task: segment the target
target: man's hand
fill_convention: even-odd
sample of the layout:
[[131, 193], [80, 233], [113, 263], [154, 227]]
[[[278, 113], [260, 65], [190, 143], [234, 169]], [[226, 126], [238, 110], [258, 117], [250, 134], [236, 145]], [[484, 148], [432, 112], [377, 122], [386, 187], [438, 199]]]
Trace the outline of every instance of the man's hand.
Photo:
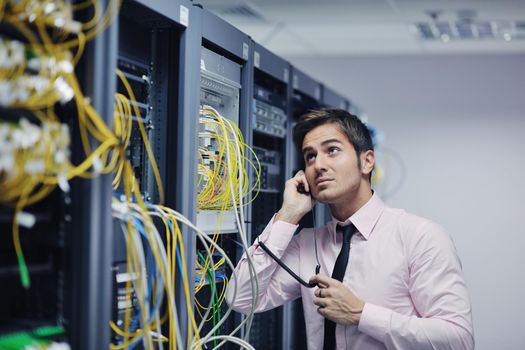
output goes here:
[[[305, 214], [311, 210], [314, 202], [310, 194], [310, 189], [303, 170], [301, 170], [292, 178], [286, 181], [283, 197], [283, 203], [281, 208], [278, 212], [275, 219], [285, 221], [293, 224], [297, 224]], [[300, 187], [304, 188], [304, 193], [297, 191]]]
[[320, 287], [314, 291], [314, 297], [313, 301], [315, 305], [319, 306], [318, 311], [321, 315], [336, 323], [346, 325], [358, 325], [365, 303], [361, 299], [357, 298], [353, 292], [337, 280], [321, 274], [317, 274], [310, 279], [310, 283], [316, 283]]

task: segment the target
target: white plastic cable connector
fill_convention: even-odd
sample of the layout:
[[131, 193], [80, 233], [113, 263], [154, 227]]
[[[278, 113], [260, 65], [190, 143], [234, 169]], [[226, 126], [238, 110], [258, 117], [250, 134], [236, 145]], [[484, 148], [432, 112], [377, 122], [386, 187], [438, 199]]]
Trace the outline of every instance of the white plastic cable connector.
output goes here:
[[68, 193], [70, 190], [70, 186], [68, 181], [65, 175], [64, 174], [60, 174], [58, 177], [58, 185], [60, 188], [64, 193]]
[[49, 350], [71, 350], [71, 348], [69, 344], [64, 342], [58, 343], [59, 342], [54, 342], [50, 344], [48, 344], [46, 349]]
[[26, 228], [32, 228], [36, 222], [36, 218], [33, 214], [26, 212], [21, 211], [17, 214], [16, 219], [17, 224]]
[[45, 169], [45, 164], [43, 160], [41, 159], [35, 159], [31, 160], [28, 160], [24, 165], [24, 169], [27, 173], [32, 174], [40, 174], [44, 173]]
[[61, 72], [66, 73], [68, 74], [73, 73], [74, 68], [72, 62], [67, 60], [62, 60], [58, 62], [57, 67], [58, 71]]
[[95, 174], [100, 174], [102, 170], [102, 163], [99, 157], [98, 156], [93, 158], [93, 162], [92, 164], [93, 170]]
[[129, 209], [127, 203], [122, 201], [114, 200], [112, 202], [112, 210], [113, 210], [115, 214], [119, 214], [123, 217], [125, 217], [128, 215], [129, 211]]
[[74, 91], [65, 80], [63, 77], [58, 77], [54, 82], [54, 86], [60, 97], [60, 104], [64, 104], [72, 100], [74, 96]]

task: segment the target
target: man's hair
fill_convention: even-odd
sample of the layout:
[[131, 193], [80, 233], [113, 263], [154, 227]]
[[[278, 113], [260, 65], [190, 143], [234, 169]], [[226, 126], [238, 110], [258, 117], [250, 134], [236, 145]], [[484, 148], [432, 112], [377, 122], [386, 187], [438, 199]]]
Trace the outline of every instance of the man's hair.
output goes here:
[[[299, 118], [293, 130], [293, 140], [300, 154], [302, 154], [302, 146], [306, 134], [318, 126], [331, 123], [337, 124], [342, 132], [346, 134], [349, 141], [354, 147], [357, 157], [359, 166], [361, 165], [360, 154], [369, 150], [374, 150], [370, 132], [363, 122], [356, 116], [342, 109], [322, 109], [318, 110], [311, 110]], [[372, 177], [370, 172], [369, 180]]]

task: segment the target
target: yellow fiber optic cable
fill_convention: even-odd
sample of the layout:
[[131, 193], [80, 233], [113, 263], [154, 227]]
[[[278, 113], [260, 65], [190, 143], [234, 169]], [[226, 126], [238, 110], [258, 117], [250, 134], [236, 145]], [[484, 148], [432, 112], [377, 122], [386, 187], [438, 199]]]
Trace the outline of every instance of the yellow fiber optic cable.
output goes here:
[[134, 94], [131, 87], [129, 83], [122, 72], [117, 69], [117, 74], [126, 89], [126, 91], [132, 102], [132, 106], [138, 121], [139, 128], [145, 147], [154, 175], [156, 181], [160, 199], [160, 203], [164, 203], [164, 191], [160, 175], [154, 154], [148, 141], [148, 137], [140, 116], [141, 116]]

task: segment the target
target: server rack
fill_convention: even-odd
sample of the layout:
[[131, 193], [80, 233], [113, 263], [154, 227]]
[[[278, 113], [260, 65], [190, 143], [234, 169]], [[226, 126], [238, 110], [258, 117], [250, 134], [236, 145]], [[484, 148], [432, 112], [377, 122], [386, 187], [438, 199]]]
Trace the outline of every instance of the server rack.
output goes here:
[[[152, 148], [162, 181], [162, 186], [165, 187], [165, 165], [167, 118], [166, 113], [167, 106], [165, 94], [167, 83], [162, 79], [168, 76], [166, 67], [169, 57], [168, 52], [161, 52], [159, 43], [163, 40], [169, 42], [168, 24], [166, 19], [136, 2], [125, 2], [119, 14], [119, 31], [117, 68], [129, 83], [138, 108], [138, 113], [134, 111], [131, 116], [132, 125], [129, 144], [126, 150], [126, 156], [129, 160], [143, 200], [152, 203], [159, 203], [161, 193], [160, 188], [156, 186], [152, 169], [152, 162], [148, 156], [141, 131], [141, 124]], [[122, 227], [119, 220], [115, 218], [112, 275], [113, 290], [112, 303], [112, 320], [117, 327], [123, 328], [127, 312], [132, 321], [130, 327], [131, 332], [138, 326], [134, 320], [140, 315], [137, 292], [131, 282], [135, 281], [135, 274], [129, 270], [130, 265], [127, 238], [128, 234]], [[132, 98], [123, 83], [123, 79], [118, 79], [116, 93], [120, 94], [130, 102]], [[113, 331], [111, 343], [118, 346], [122, 341], [123, 337]], [[116, 198], [125, 194], [122, 181], [114, 194]], [[129, 294], [125, 288], [130, 288]], [[117, 77], [116, 70], [113, 76]]]
[[[120, 34], [118, 54], [118, 67], [131, 84], [138, 102], [141, 117], [133, 116], [134, 127], [127, 155], [132, 164], [135, 175], [140, 185], [142, 198], [149, 203], [159, 203], [162, 199], [154, 179], [151, 161], [148, 157], [141, 137], [137, 129], [138, 118], [144, 124], [165, 193], [164, 203], [167, 207], [175, 209], [191, 221], [195, 222], [195, 200], [192, 189], [196, 182], [196, 163], [191, 151], [196, 149], [197, 123], [194, 117], [197, 112], [198, 100], [198, 61], [200, 51], [195, 43], [200, 41], [200, 18], [189, 1], [148, 1], [139, 0], [125, 2], [120, 13]], [[133, 316], [138, 311], [134, 294], [124, 297], [125, 286], [131, 275], [125, 272], [126, 260], [126, 245], [121, 233], [117, 228], [113, 262], [113, 320], [117, 325], [122, 324], [124, 315], [128, 308]], [[175, 275], [175, 298], [180, 335], [186, 344], [192, 340], [187, 338], [189, 324], [182, 273]], [[184, 250], [191, 252], [195, 245], [195, 236], [188, 227], [182, 225], [181, 230]], [[194, 265], [189, 263], [185, 272], [186, 276], [193, 276]], [[118, 342], [120, 337], [113, 333], [112, 342]], [[189, 288], [189, 298], [193, 301], [193, 289]], [[163, 331], [168, 334], [167, 324]], [[119, 91], [123, 88], [119, 83]]]
[[[252, 241], [261, 234], [270, 219], [280, 209], [285, 180], [286, 138], [288, 123], [290, 66], [288, 62], [277, 56], [259, 44], [254, 42], [253, 60], [254, 64], [253, 77], [254, 88], [253, 92], [250, 129], [247, 133], [252, 135], [253, 148], [261, 164], [260, 185], [259, 193], [252, 203], [251, 213]], [[283, 307], [255, 315], [249, 342], [256, 348], [287, 349], [286, 340], [282, 332], [282, 321]]]
[[[72, 323], [71, 344], [73, 349], [90, 349], [108, 347], [110, 333], [107, 324], [109, 323], [111, 306], [110, 298], [111, 292], [110, 274], [112, 242], [111, 199], [111, 175], [104, 175], [79, 184], [80, 191], [76, 192], [79, 198], [88, 197], [89, 208], [84, 204], [76, 205], [72, 218], [76, 232], [86, 232], [78, 237], [73, 236], [76, 254], [71, 256], [72, 261], [78, 261], [73, 266], [73, 278]], [[84, 74], [86, 94], [92, 98], [93, 104], [108, 126], [112, 126], [113, 108], [113, 94], [116, 85], [114, 79], [106, 79], [112, 75], [116, 66], [116, 53], [114, 49], [117, 45], [118, 26], [113, 22], [109, 28], [97, 36], [91, 44], [92, 48], [85, 54]], [[101, 1], [102, 5], [113, 6], [116, 12], [116, 4], [109, 1]]]
[[[193, 8], [200, 12], [202, 41], [199, 47], [201, 51], [200, 61], [200, 104], [201, 112], [195, 114], [195, 118], [200, 120], [199, 127], [199, 145], [210, 151], [215, 151], [215, 140], [209, 138], [209, 134], [206, 128], [206, 113], [202, 113], [204, 109], [213, 108], [221, 115], [239, 127], [244, 137], [244, 142], [250, 146], [251, 140], [248, 132], [252, 90], [252, 62], [250, 58], [252, 49], [251, 39], [245, 34], [210, 12], [197, 6]], [[201, 208], [197, 204], [196, 220], [197, 226], [209, 234], [217, 237], [218, 243], [232, 261], [237, 261], [243, 251], [235, 244], [239, 239], [237, 225], [235, 221], [235, 209], [225, 210], [217, 210]], [[232, 314], [218, 331], [222, 334], [230, 334], [241, 320], [240, 316]], [[213, 292], [208, 284], [203, 286], [196, 297], [196, 304], [206, 302], [211, 298]], [[197, 243], [193, 248], [191, 258], [194, 268], [197, 257], [202, 247]], [[209, 332], [213, 326], [213, 322], [207, 321], [201, 333], [205, 334]], [[232, 274], [228, 267], [218, 272], [219, 276]], [[250, 231], [250, 223], [241, 223], [246, 232]], [[246, 218], [250, 218], [250, 210], [249, 205], [245, 210]], [[217, 278], [215, 282], [219, 286], [225, 281], [221, 278]], [[219, 314], [223, 316], [226, 305], [222, 305]], [[206, 159], [202, 158], [201, 165], [207, 167]], [[199, 322], [200, 318], [196, 308], [196, 317]], [[219, 228], [217, 222], [222, 222]], [[231, 343], [223, 345], [229, 347]], [[201, 191], [195, 187], [196, 192]]]
[[[14, 219], [19, 223], [21, 243], [26, 258], [29, 280], [21, 283], [18, 275], [22, 265], [14, 259], [13, 243], [7, 234], [1, 236], [0, 278], [3, 285], [0, 310], [0, 340], [3, 347], [22, 347], [34, 341], [60, 340], [77, 349], [107, 348], [109, 337], [107, 325], [109, 318], [111, 288], [109, 274], [111, 243], [110, 235], [105, 234], [111, 229], [110, 210], [111, 180], [109, 176], [99, 176], [91, 180], [72, 179], [69, 183], [63, 181], [61, 186], [35, 204], [24, 207], [23, 212], [26, 222], [22, 224], [20, 217], [14, 218], [12, 209], [3, 205], [0, 209], [0, 224], [2, 233], [10, 233]], [[103, 79], [115, 64], [116, 58], [110, 48], [116, 46], [116, 27], [112, 25], [88, 43], [81, 60], [75, 67], [75, 72], [84, 93], [90, 98], [91, 104], [107, 124], [111, 125], [113, 102], [110, 92], [114, 87], [114, 82]], [[74, 165], [85, 158], [78, 137], [78, 110], [69, 98], [60, 103], [55, 103], [50, 110], [60, 123], [69, 125], [69, 131], [63, 131], [62, 137], [70, 137], [72, 141], [64, 152], [69, 154]], [[14, 27], [2, 21], [0, 32], [3, 39], [18, 41], [28, 55], [19, 57], [29, 61], [32, 56], [42, 60], [45, 55], [31, 49], [25, 36]], [[9, 122], [15, 124], [25, 118], [38, 128], [45, 123], [26, 110], [2, 106], [2, 122], [6, 121], [5, 117], [12, 118]], [[27, 67], [20, 72], [27, 76], [35, 76], [38, 69]], [[106, 8], [108, 1], [101, 1], [102, 8]], [[28, 23], [29, 31], [37, 31]], [[53, 10], [62, 11], [62, 7]]]

